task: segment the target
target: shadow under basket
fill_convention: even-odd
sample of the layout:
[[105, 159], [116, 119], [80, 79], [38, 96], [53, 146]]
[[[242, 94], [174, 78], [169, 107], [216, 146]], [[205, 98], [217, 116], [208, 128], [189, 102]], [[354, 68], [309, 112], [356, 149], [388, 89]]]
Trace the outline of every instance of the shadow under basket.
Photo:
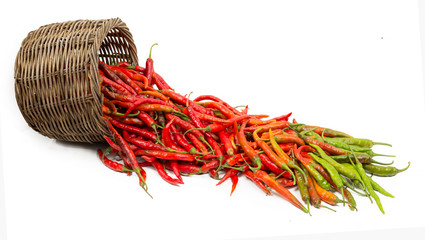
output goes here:
[[103, 135], [110, 135], [102, 116], [103, 95], [100, 90], [101, 79], [98, 70], [99, 60], [109, 64], [125, 61], [131, 64], [138, 64], [137, 50], [130, 32], [125, 23], [119, 18], [100, 20], [80, 20], [49, 24], [29, 33], [23, 41], [16, 58], [15, 67], [15, 97], [20, 110], [24, 118], [30, 127], [41, 134], [54, 139], [65, 141], [91, 143], [104, 142]]

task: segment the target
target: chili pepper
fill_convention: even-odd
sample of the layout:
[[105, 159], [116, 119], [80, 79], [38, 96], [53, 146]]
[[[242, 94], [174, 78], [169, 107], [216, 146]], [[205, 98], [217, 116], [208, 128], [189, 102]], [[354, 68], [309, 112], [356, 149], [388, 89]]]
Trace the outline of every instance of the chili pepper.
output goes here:
[[122, 80], [110, 66], [100, 61], [99, 62], [99, 67], [103, 72], [106, 77], [122, 86], [124, 88], [129, 92], [134, 95], [138, 94], [137, 93], [134, 89]]
[[[186, 131], [190, 130], [190, 133], [196, 135], [194, 136], [199, 137], [203, 136], [203, 135], [193, 124], [188, 121], [186, 121], [176, 116], [170, 115], [172, 114], [167, 114], [166, 117], [168, 121], [169, 121], [174, 118], [175, 118], [175, 124], [180, 127], [183, 131], [188, 132]], [[183, 135], [187, 135], [189, 133], [187, 133]]]
[[235, 117], [235, 113], [234, 113], [228, 108], [224, 105], [218, 102], [200, 102], [196, 104], [198, 104], [206, 108], [213, 108], [219, 110], [226, 118], [230, 119]]
[[151, 85], [152, 77], [154, 72], [153, 63], [153, 59], [151, 57], [152, 50], [153, 46], [158, 45], [157, 43], [156, 43], [151, 46], [149, 56], [146, 61], [146, 65], [145, 74], [148, 80], [149, 85]]
[[153, 90], [149, 90], [143, 91], [139, 94], [141, 95], [145, 95], [148, 96], [155, 97], [165, 102], [169, 102], [169, 98], [161, 93], [154, 89]]
[[380, 176], [383, 177], [389, 177], [394, 176], [399, 173], [407, 170], [410, 166], [410, 162], [408, 162], [408, 166], [402, 169], [397, 169], [396, 167], [388, 166], [382, 166], [371, 164], [363, 164], [363, 166], [364, 170], [374, 175]]
[[121, 147], [110, 139], [108, 136], [103, 136], [104, 138], [112, 149], [115, 149], [117, 151], [122, 151]]
[[264, 183], [260, 181], [255, 177], [253, 172], [251, 170], [248, 169], [242, 173], [246, 176], [246, 177], [252, 181], [266, 193], [266, 195], [271, 195], [270, 191], [267, 188], [264, 184]]
[[151, 162], [151, 163], [157, 171], [160, 177], [167, 182], [173, 185], [177, 185], [182, 183], [179, 179], [175, 179], [168, 175], [165, 170], [162, 164], [156, 160], [155, 160]]
[[330, 163], [318, 156], [312, 153], [309, 153], [310, 156], [317, 162], [329, 173], [330, 177], [335, 184], [337, 189], [338, 189], [341, 191], [344, 186], [342, 178], [336, 169]]
[[314, 179], [312, 179], [313, 184], [315, 189], [321, 200], [331, 205], [335, 205], [342, 202], [344, 201], [340, 199], [334, 194], [333, 193], [326, 190], [321, 187], [320, 186], [320, 185], [316, 183]]
[[277, 181], [277, 182], [283, 186], [287, 188], [293, 187], [296, 186], [296, 182], [293, 180], [292, 180], [285, 178], [279, 178], [275, 180]]
[[372, 140], [359, 138], [355, 138], [351, 137], [352, 138], [342, 137], [333, 137], [332, 140], [334, 141], [338, 141], [351, 145], [355, 145], [369, 148], [375, 145], [381, 145], [392, 146], [391, 144], [379, 142], [373, 142]]
[[212, 95], [203, 95], [199, 96], [192, 101], [197, 102], [199, 102], [203, 100], [210, 100], [221, 103], [223, 105], [233, 112], [234, 114], [239, 115], [241, 114], [241, 112], [234, 108], [229, 104], [217, 97]]
[[385, 214], [379, 197], [375, 192], [368, 177], [365, 172], [362, 165], [357, 159], [355, 156], [355, 163], [354, 163], [357, 170], [362, 179], [369, 194], [370, 194], [377, 204], [380, 210], [383, 214]]
[[251, 118], [248, 123], [250, 125], [265, 125], [276, 122], [276, 120], [263, 120], [259, 119]]
[[301, 135], [301, 137], [304, 141], [305, 143], [310, 144], [318, 145], [319, 147], [325, 151], [329, 152], [330, 154], [337, 155], [345, 155], [349, 153], [345, 150], [338, 148], [334, 146], [321, 141], [317, 140], [312, 137], [303, 135]]
[[[192, 164], [186, 163], [179, 163], [178, 165], [178, 169], [180, 173], [189, 174], [195, 174], [200, 173], [200, 167]], [[168, 161], [164, 164], [166, 168], [172, 170], [171, 165], [169, 161]]]
[[124, 117], [113, 115], [112, 118], [117, 121], [118, 121], [123, 124], [130, 125], [136, 127], [140, 127], [144, 126], [143, 120], [142, 122], [139, 118], [129, 117]]
[[305, 212], [308, 213], [308, 211], [298, 200], [291, 192], [277, 182], [265, 172], [261, 170], [257, 170], [254, 172], [254, 176], [274, 190], [280, 195], [286, 199], [295, 206]]
[[230, 195], [231, 197], [233, 193], [236, 188], [238, 181], [238, 175], [233, 175], [230, 177], [232, 182], [232, 187]]
[[254, 116], [250, 115], [246, 115], [236, 116], [232, 118], [228, 119], [224, 119], [215, 117], [210, 115], [198, 112], [196, 112], [196, 114], [200, 120], [207, 121], [208, 121], [225, 124], [225, 126], [232, 126], [230, 125], [234, 122], [238, 122], [248, 118], [252, 118]]
[[178, 146], [172, 141], [171, 136], [170, 129], [173, 124], [175, 119], [173, 119], [167, 123], [162, 130], [162, 141], [165, 145], [166, 146], [178, 151], [183, 152], [187, 151], [186, 150]]
[[[276, 142], [280, 144], [283, 143], [294, 143], [298, 145], [299, 146], [305, 145], [304, 141], [300, 138], [297, 136], [292, 135], [288, 134], [282, 135], [284, 134], [280, 134], [278, 135], [274, 135], [274, 138]], [[266, 135], [263, 137], [268, 138], [270, 138]], [[270, 135], [269, 133], [268, 135]]]
[[[321, 199], [315, 188], [314, 184], [313, 180], [314, 181], [310, 174], [307, 172], [305, 175], [305, 181], [308, 192], [310, 197], [310, 201], [313, 206], [317, 208], [319, 208], [321, 205]], [[306, 171], [305, 167], [302, 166], [300, 167], [304, 169], [304, 171]]]
[[143, 149], [152, 150], [167, 151], [168, 148], [159, 144], [154, 143], [151, 141], [147, 141], [136, 138], [131, 137], [124, 129], [123, 134], [124, 139], [133, 144], [138, 146]]
[[218, 132], [219, 138], [220, 136], [220, 141], [223, 145], [225, 150], [228, 155], [234, 155], [234, 151], [231, 141], [230, 143], [229, 134], [228, 132], [223, 130], [223, 131]]
[[391, 156], [389, 155], [385, 155], [374, 153], [369, 147], [365, 147], [354, 145], [350, 145], [341, 141], [336, 141], [331, 138], [324, 138], [324, 140], [325, 142], [334, 146], [338, 148], [346, 150], [350, 150], [354, 152], [363, 152], [371, 156]]
[[122, 164], [115, 162], [107, 158], [104, 154], [102, 150], [98, 149], [97, 152], [99, 157], [104, 164], [106, 166], [112, 170], [119, 172], [131, 172], [133, 171], [127, 168]]
[[125, 124], [124, 124], [109, 117], [104, 117], [107, 118], [110, 123], [115, 126], [123, 130], [134, 133], [141, 136], [148, 138], [152, 140], [156, 140], [156, 135], [144, 129], [143, 129], [133, 126]]
[[[152, 128], [156, 131], [157, 129], [156, 130], [157, 124], [156, 125], [155, 121], [150, 115], [145, 112], [142, 111], [136, 116], [140, 119], [148, 126]], [[156, 135], [155, 138], [156, 140]]]
[[362, 163], [371, 163], [371, 158], [368, 154], [360, 153], [351, 153], [351, 154], [344, 155], [346, 154], [341, 155], [329, 156], [329, 157], [333, 159], [339, 163], [349, 163], [350, 161], [350, 159], [354, 159], [354, 154], [358, 160]]
[[290, 169], [291, 168], [298, 169], [302, 174], [304, 173], [299, 166], [295, 164], [292, 160], [280, 147], [276, 141], [271, 129], [269, 129], [270, 142], [273, 149], [277, 155], [283, 159], [284, 159]]
[[311, 176], [315, 178], [318, 184], [323, 188], [327, 190], [331, 187], [329, 182], [326, 180], [322, 174], [318, 172], [318, 171], [314, 166], [311, 158], [303, 157], [301, 153], [306, 147], [310, 147], [307, 145], [302, 146], [297, 149], [294, 144], [293, 154], [294, 152], [295, 156], [308, 171], [311, 175]]
[[225, 181], [230, 178], [234, 175], [235, 175], [240, 171], [237, 169], [231, 168], [227, 170], [225, 174], [216, 185], [217, 186], [221, 184]]
[[164, 151], [158, 150], [152, 150], [140, 149], [142, 150], [137, 150], [135, 153], [135, 155], [144, 155], [154, 157], [159, 159], [170, 160], [190, 161], [194, 161], [195, 159], [193, 155], [185, 153], [171, 152]]
[[279, 146], [283, 151], [287, 152], [291, 150], [295, 144], [291, 143], [282, 143], [284, 144], [279, 144]]
[[261, 129], [260, 127], [253, 132], [253, 137], [255, 141], [258, 145], [271, 160], [279, 167], [290, 172], [293, 177], [293, 173], [292, 171], [288, 166], [289, 163], [288, 158], [283, 158], [279, 156], [275, 153], [271, 147], [269, 147], [267, 143], [261, 140], [260, 139], [257, 133], [262, 130]]
[[103, 105], [102, 106], [102, 110], [103, 114], [110, 115], [108, 114], [112, 114], [111, 108], [110, 110], [107, 106]]
[[244, 133], [247, 121], [245, 120], [240, 127], [239, 131], [237, 131], [238, 128], [236, 122], [234, 122], [234, 130], [236, 133], [236, 137], [243, 151], [248, 157], [255, 165], [256, 166], [255, 169], [260, 169], [261, 167], [261, 160], [260, 158], [253, 148], [250, 146], [249, 145]]
[[381, 186], [370, 177], [368, 176], [369, 179], [372, 186], [374, 190], [384, 195], [385, 196], [389, 197], [394, 198], [394, 196], [388, 192]]
[[[170, 131], [172, 131], [175, 137], [176, 143], [182, 147], [183, 147], [183, 149], [190, 153], [193, 151], [194, 151], [198, 150], [184, 138], [181, 133], [179, 133], [175, 125], [173, 124], [171, 124], [170, 127]], [[171, 120], [174, 124], [174, 120], [176, 119], [172, 119], [168, 122], [171, 122]]]
[[147, 191], [146, 183], [145, 180], [141, 174], [142, 171], [140, 166], [138, 164], [135, 154], [130, 148], [128, 143], [126, 142], [112, 125], [112, 124], [108, 118], [105, 117], [103, 118], [109, 130], [115, 138], [116, 139], [118, 144], [121, 148], [123, 151], [123, 155], [124, 155], [129, 158], [129, 160], [131, 164], [132, 169], [136, 172], [139, 178], [142, 187], [149, 196], [152, 197]]
[[[149, 111], [155, 112], [157, 111], [169, 113], [179, 116], [186, 117], [184, 114], [179, 111], [178, 111], [172, 107], [162, 104], [152, 103], [154, 104], [145, 104], [135, 107], [135, 110], [144, 111], [150, 112]], [[132, 103], [130, 102], [125, 102], [114, 100], [112, 102], [117, 105], [121, 107], [127, 108], [131, 107]]]
[[285, 121], [278, 121], [265, 125], [259, 126], [255, 126], [247, 127], [246, 130], [248, 132], [252, 132], [258, 129], [258, 128], [262, 128], [262, 130], [257, 133], [261, 133], [263, 131], [268, 131], [270, 129], [282, 129], [288, 127], [288, 125], [289, 123]]
[[332, 158], [327, 155], [319, 146], [312, 144], [311, 145], [312, 147], [316, 149], [322, 159], [323, 159], [333, 166], [338, 172], [347, 177], [351, 179], [355, 179], [361, 182], [363, 182], [362, 181], [360, 177], [357, 173], [357, 171], [353, 171], [353, 170], [339, 163]]
[[201, 171], [204, 173], [208, 172], [210, 169], [214, 169], [218, 167], [220, 164], [220, 162], [216, 159], [214, 159], [209, 162], [205, 163], [201, 166]]
[[129, 63], [125, 61], [121, 61], [121, 62], [116, 63], [118, 64], [112, 65], [114, 66], [123, 68], [127, 68], [131, 65]]
[[[126, 75], [130, 78], [134, 80], [141, 81], [144, 83], [144, 89], [145, 89], [149, 86], [149, 82], [148, 78], [136, 71], [132, 69], [124, 68], [120, 68], [118, 67], [117, 69]], [[138, 94], [141, 94], [139, 91]]]
[[205, 153], [209, 152], [206, 146], [203, 142], [199, 140], [199, 138], [195, 136], [195, 135], [191, 133], [187, 133], [186, 135], [192, 143], [201, 153]]
[[349, 138], [353, 137], [343, 132], [332, 130], [332, 129], [315, 126], [311, 126], [302, 124], [291, 124], [291, 127], [294, 127], [298, 132], [305, 131], [313, 130], [315, 132], [320, 135], [323, 135], [327, 137], [344, 137]]
[[216, 169], [210, 169], [208, 172], [211, 178], [212, 177], [214, 179], [219, 179], [219, 175]]
[[[125, 95], [133, 95], [133, 93], [132, 93], [126, 89], [126, 88], [119, 84], [109, 79], [104, 76], [102, 76], [102, 89], [104, 88], [108, 89], [107, 86], [108, 85], [112, 87], [113, 92], [114, 92]], [[103, 91], [102, 93], [104, 93]]]
[[185, 104], [187, 103], [191, 106], [197, 111], [201, 113], [212, 115], [212, 112], [203, 107], [199, 105], [194, 103], [193, 101], [189, 100], [185, 97], [171, 90], [166, 89], [162, 90], [162, 95], [163, 93], [166, 97], [167, 96], [176, 102], [183, 105], [187, 105]]
[[293, 114], [292, 113], [291, 111], [290, 113], [283, 115], [273, 118], [272, 119], [272, 120], [281, 121], [288, 121], [289, 117]]
[[142, 91], [142, 89], [130, 78], [124, 73], [122, 68], [112, 67], [111, 66], [112, 71], [124, 82], [133, 89], [138, 94], [140, 94]]
[[306, 185], [307, 181], [305, 181], [305, 178], [299, 170], [295, 169], [294, 170], [296, 181], [296, 183], [300, 192], [301, 197], [302, 199], [307, 205], [308, 211], [310, 215], [310, 195], [308, 189]]

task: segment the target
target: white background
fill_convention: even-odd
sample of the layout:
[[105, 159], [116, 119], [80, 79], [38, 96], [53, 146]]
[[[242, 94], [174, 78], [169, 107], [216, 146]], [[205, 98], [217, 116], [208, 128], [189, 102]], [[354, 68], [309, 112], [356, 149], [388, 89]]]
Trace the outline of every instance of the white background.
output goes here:
[[[65, 1], [40, 1], [10, 1], [2, 8], [1, 69], [0, 151], [0, 239], [166, 239], [275, 239], [286, 236], [296, 239], [352, 239], [360, 237], [383, 237], [387, 239], [424, 237], [423, 207], [424, 135], [425, 114], [418, 1], [157, 1]], [[382, 215], [375, 204], [371, 205], [368, 199], [355, 195], [359, 211], [353, 212], [346, 207], [334, 207], [337, 212], [321, 209], [312, 209], [312, 216], [303, 213], [278, 196], [266, 196], [250, 181], [242, 177], [234, 194], [230, 197], [230, 181], [219, 186], [207, 175], [184, 178], [185, 184], [179, 187], [171, 186], [160, 179], [154, 171], [147, 170], [149, 190], [154, 198], [150, 199], [138, 185], [138, 179], [113, 172], [103, 166], [96, 156], [96, 148], [105, 146], [61, 142], [44, 137], [27, 126], [18, 109], [14, 94], [13, 66], [20, 44], [29, 32], [49, 23], [80, 19], [99, 19], [120, 17], [129, 27], [138, 48], [139, 60], [143, 64], [152, 43], [160, 43], [153, 49], [155, 68], [177, 92], [185, 94], [191, 92], [193, 97], [203, 94], [214, 94], [234, 105], [248, 105], [251, 113], [263, 113], [276, 116], [291, 112], [299, 122], [333, 128], [360, 137], [392, 143], [393, 147], [375, 147], [376, 152], [397, 155], [394, 165], [401, 168], [411, 161], [411, 169], [395, 177], [375, 179], [397, 198], [380, 197], [387, 214]], [[388, 158], [375, 158], [384, 161]]]

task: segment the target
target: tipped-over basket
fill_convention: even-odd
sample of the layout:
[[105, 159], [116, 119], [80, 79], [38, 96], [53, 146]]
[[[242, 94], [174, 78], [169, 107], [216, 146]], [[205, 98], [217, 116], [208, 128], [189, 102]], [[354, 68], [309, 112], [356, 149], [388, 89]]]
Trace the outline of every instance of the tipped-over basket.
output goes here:
[[132, 64], [138, 64], [137, 51], [131, 34], [125, 23], [119, 18], [100, 20], [80, 20], [49, 24], [29, 33], [23, 41], [15, 61], [15, 90], [16, 100], [23, 116], [30, 127], [49, 138], [66, 141], [91, 143], [104, 141], [103, 136], [109, 134], [105, 123], [102, 118], [102, 108], [103, 96], [100, 91], [100, 76], [98, 72], [98, 64], [99, 60], [109, 64], [126, 61]]

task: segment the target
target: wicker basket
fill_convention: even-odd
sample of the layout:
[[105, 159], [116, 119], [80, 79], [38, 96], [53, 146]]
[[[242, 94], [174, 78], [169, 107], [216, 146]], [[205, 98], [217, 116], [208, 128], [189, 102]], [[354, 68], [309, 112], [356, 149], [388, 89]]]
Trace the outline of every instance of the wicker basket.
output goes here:
[[15, 94], [18, 105], [23, 116], [30, 127], [49, 138], [66, 141], [91, 143], [104, 141], [103, 135], [109, 134], [102, 118], [102, 108], [103, 96], [100, 91], [100, 77], [98, 73], [98, 61], [101, 60], [109, 64], [121, 61], [126, 61], [132, 64], [138, 64], [137, 51], [130, 32], [125, 23], [119, 18], [100, 20], [80, 20], [49, 24], [29, 33], [23, 41], [15, 62]]

